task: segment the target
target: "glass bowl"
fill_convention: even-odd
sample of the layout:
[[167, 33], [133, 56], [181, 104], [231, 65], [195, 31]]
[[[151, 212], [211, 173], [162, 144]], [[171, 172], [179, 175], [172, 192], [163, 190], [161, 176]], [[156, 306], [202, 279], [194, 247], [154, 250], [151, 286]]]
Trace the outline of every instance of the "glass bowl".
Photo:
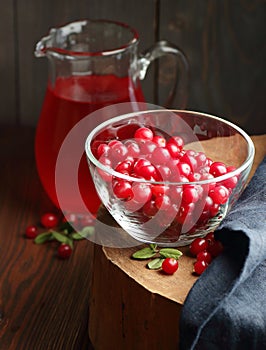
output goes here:
[[244, 188], [254, 159], [254, 145], [249, 136], [237, 126], [223, 119], [198, 112], [160, 109], [130, 113], [118, 116], [100, 124], [88, 135], [85, 146], [86, 154], [93, 181], [100, 199], [117, 223], [132, 237], [140, 242], [173, 247], [190, 244], [193, 239], [204, 236], [208, 233], [215, 230], [237, 200]]

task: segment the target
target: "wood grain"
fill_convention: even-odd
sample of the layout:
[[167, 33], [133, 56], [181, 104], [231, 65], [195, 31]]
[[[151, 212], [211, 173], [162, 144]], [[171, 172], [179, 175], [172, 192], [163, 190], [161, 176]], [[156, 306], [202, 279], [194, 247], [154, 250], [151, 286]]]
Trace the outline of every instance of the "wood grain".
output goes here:
[[38, 223], [41, 214], [47, 211], [55, 209], [44, 193], [39, 182], [34, 165], [33, 148], [34, 130], [29, 128], [17, 129], [0, 127], [0, 159], [1, 163], [0, 182], [0, 311], [0, 350], [20, 350], [75, 349], [92, 349], [89, 341], [87, 329], [88, 319], [88, 302], [91, 278], [92, 245], [87, 241], [81, 241], [76, 245], [72, 258], [66, 261], [60, 260], [56, 257], [56, 247], [52, 244], [36, 246], [32, 240], [24, 239], [24, 231], [27, 225]]
[[[207, 0], [195, 2], [168, 0], [167, 3], [161, 0], [160, 17], [160, 34], [162, 38], [167, 38], [182, 48], [187, 55], [190, 65], [190, 83], [188, 109], [210, 113], [230, 120], [243, 128], [251, 134], [262, 134], [266, 132], [264, 90], [265, 92], [265, 70], [264, 66], [266, 50], [264, 43], [265, 23], [265, 1], [248, 2], [239, 0], [235, 1], [215, 1]], [[164, 62], [161, 68], [161, 75], [164, 79], [169, 69], [169, 63]], [[167, 89], [168, 81], [164, 81]]]
[[16, 92], [17, 67], [17, 59], [15, 29], [15, 19], [13, 2], [2, 2], [0, 4], [0, 72], [1, 79], [0, 92], [0, 123], [11, 124], [15, 124], [17, 120], [17, 105]]
[[[33, 53], [36, 42], [47, 33], [50, 28], [75, 20], [85, 18], [107, 18], [125, 22], [137, 29], [140, 35], [140, 52], [149, 47], [158, 39], [164, 39], [172, 42], [184, 51], [190, 62], [190, 81], [188, 109], [211, 113], [235, 122], [250, 134], [262, 134], [266, 132], [266, 124], [264, 120], [265, 102], [265, 60], [266, 48], [264, 44], [265, 22], [265, 1], [259, 0], [251, 2], [240, 0], [232, 1], [226, 0], [221, 2], [209, 0], [190, 2], [183, 0], [138, 0], [125, 2], [121, 0], [73, 0], [63, 1], [20, 0], [0, 3], [0, 72], [3, 83], [0, 89], [0, 121], [11, 124], [36, 125], [38, 120], [47, 82], [47, 59], [36, 59]], [[149, 69], [147, 77], [143, 83], [144, 93], [148, 102], [162, 105], [171, 87], [175, 69], [175, 63], [170, 57], [160, 59], [160, 70]], [[178, 103], [173, 101], [173, 107], [178, 108]], [[158, 82], [160, 86], [159, 91], [155, 88]]]

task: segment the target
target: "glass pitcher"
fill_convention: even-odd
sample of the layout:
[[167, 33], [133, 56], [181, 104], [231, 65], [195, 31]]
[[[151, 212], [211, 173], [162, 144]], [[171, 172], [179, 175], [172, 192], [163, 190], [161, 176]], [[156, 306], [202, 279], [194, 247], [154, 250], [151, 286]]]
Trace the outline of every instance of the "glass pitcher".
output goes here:
[[[143, 55], [139, 55], [138, 50], [139, 39], [136, 31], [125, 24], [106, 20], [81, 20], [56, 28], [51, 29], [48, 35], [42, 38], [37, 44], [35, 50], [35, 57], [47, 57], [49, 62], [49, 74], [46, 92], [37, 128], [35, 146], [36, 162], [38, 173], [44, 188], [52, 201], [59, 209], [55, 183], [55, 170], [58, 153], [63, 142], [70, 130], [83, 118], [92, 112], [108, 105], [113, 105], [124, 102], [144, 102], [145, 98], [141, 89], [140, 80], [144, 79], [148, 67], [153, 60], [167, 54], [175, 55], [177, 61], [179, 75], [174, 84], [178, 87], [178, 93], [180, 105], [175, 107], [184, 108], [187, 98], [186, 94], [188, 70], [187, 60], [182, 52], [175, 46], [163, 41], [157, 43]], [[96, 214], [100, 201], [95, 191], [84, 155], [80, 163], [79, 174], [79, 189], [88, 210], [91, 214]], [[69, 207], [66, 211], [78, 213], [80, 209], [79, 204], [75, 202], [75, 195], [69, 188]]]

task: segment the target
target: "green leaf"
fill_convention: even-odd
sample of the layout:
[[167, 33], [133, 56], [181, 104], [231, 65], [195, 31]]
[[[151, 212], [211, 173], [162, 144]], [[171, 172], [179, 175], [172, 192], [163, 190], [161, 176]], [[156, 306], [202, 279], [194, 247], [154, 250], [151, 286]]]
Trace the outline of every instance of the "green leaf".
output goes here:
[[162, 264], [164, 260], [164, 258], [156, 258], [152, 260], [147, 264], [147, 265], [149, 269], [154, 270], [160, 269], [162, 266]]
[[75, 232], [71, 234], [70, 237], [74, 240], [81, 240], [85, 238], [85, 237], [80, 234], [80, 233]]
[[68, 244], [73, 250], [74, 247], [73, 240], [69, 238], [68, 239], [68, 240], [66, 244]]
[[157, 244], [151, 244], [149, 245], [151, 249], [155, 252], [157, 251], [156, 248], [157, 248]]
[[93, 235], [95, 230], [94, 226], [85, 226], [79, 233], [83, 238], [87, 238]]
[[64, 234], [54, 231], [51, 232], [53, 237], [59, 242], [63, 243], [67, 243], [68, 245], [69, 238]]
[[52, 233], [50, 232], [46, 232], [39, 234], [34, 240], [34, 242], [37, 244], [42, 244], [52, 239], [53, 237]]
[[138, 259], [142, 260], [151, 258], [157, 253], [155, 252], [154, 251], [154, 250], [149, 247], [145, 247], [145, 248], [139, 250], [135, 252], [132, 256], [134, 259]]
[[183, 255], [183, 253], [177, 249], [173, 248], [164, 248], [160, 249], [160, 255], [164, 258], [173, 258], [177, 260]]
[[56, 231], [52, 231], [52, 235], [54, 238], [56, 240], [61, 243], [68, 244], [73, 250], [73, 240], [68, 236], [64, 234], [60, 233]]

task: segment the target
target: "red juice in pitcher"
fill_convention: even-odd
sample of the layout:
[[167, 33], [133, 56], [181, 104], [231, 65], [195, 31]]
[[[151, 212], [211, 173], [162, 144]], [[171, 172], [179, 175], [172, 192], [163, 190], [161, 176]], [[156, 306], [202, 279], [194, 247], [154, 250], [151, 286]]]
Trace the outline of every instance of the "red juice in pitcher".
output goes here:
[[[35, 148], [36, 163], [39, 175], [44, 188], [55, 205], [59, 207], [56, 193], [55, 178], [55, 172], [56, 162], [59, 150], [65, 138], [71, 129], [84, 117], [98, 109], [110, 105], [124, 102], [135, 101], [143, 102], [144, 100], [140, 86], [135, 86], [129, 77], [120, 78], [113, 75], [91, 75], [87, 76], [73, 76], [65, 78], [58, 77], [53, 87], [49, 82], [47, 89], [38, 125], [36, 133]], [[91, 214], [96, 214], [100, 201], [96, 193], [90, 174], [85, 155], [83, 154], [79, 169], [79, 187], [83, 200]], [[70, 208], [61, 208], [70, 212], [79, 213], [79, 203], [75, 198], [75, 194], [69, 189], [67, 196], [69, 195]]]

